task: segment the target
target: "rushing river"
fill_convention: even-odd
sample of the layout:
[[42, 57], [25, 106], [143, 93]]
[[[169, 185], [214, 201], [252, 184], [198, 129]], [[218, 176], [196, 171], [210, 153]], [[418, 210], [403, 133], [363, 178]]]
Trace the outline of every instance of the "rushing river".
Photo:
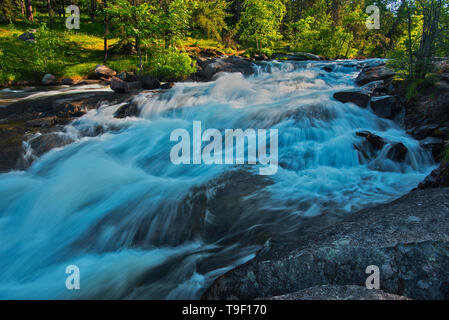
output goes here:
[[[431, 155], [392, 121], [378, 118], [370, 110], [332, 100], [333, 92], [353, 88], [358, 71], [354, 65], [338, 62], [270, 62], [258, 67], [255, 75], [245, 78], [240, 74], [222, 74], [215, 81], [206, 83], [178, 83], [173, 89], [163, 92], [146, 92], [136, 95], [135, 102], [142, 112], [139, 118], [114, 119], [113, 115], [120, 105], [105, 105], [76, 120], [61, 133], [76, 140], [73, 144], [51, 151], [39, 159], [26, 172], [12, 172], [0, 175], [0, 299], [18, 298], [33, 299], [65, 298], [160, 299], [197, 299], [213, 280], [228, 270], [251, 259], [269, 239], [278, 244], [294, 235], [306, 221], [324, 216], [335, 221], [359, 209], [398, 198], [414, 188], [434, 167]], [[279, 129], [279, 170], [273, 176], [260, 176], [258, 165], [174, 165], [170, 160], [170, 151], [174, 144], [169, 137], [173, 130], [183, 128], [191, 132], [193, 121], [201, 121], [203, 129]], [[362, 160], [354, 145], [363, 145], [363, 139], [355, 134], [365, 129], [393, 142], [402, 142], [409, 150], [404, 162], [398, 163], [388, 160], [389, 143], [370, 160]], [[80, 290], [66, 290], [67, 265], [77, 265], [80, 270]], [[335, 70], [329, 73], [321, 69], [330, 64]], [[102, 127], [105, 133], [92, 137]]]

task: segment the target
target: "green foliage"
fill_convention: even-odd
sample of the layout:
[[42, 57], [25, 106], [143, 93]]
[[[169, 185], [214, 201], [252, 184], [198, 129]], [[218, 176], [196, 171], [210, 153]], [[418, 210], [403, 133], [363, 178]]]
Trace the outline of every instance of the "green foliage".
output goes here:
[[241, 20], [239, 24], [240, 40], [259, 51], [265, 47], [271, 48], [274, 47], [276, 41], [279, 41], [282, 37], [280, 31], [281, 24], [286, 12], [286, 8], [284, 2], [281, 0], [266, 1], [262, 0], [243, 0], [243, 11], [241, 16]]
[[363, 31], [365, 27], [366, 16], [359, 6], [352, 8], [348, 7], [343, 10], [343, 18], [338, 26], [332, 18], [332, 12], [328, 6], [329, 2], [323, 0], [317, 2], [309, 9], [304, 18], [292, 23], [289, 25], [290, 39], [293, 47], [298, 51], [311, 52], [320, 55], [332, 58], [353, 58], [359, 53], [358, 46], [355, 46], [355, 35]]
[[33, 46], [33, 49], [35, 57], [35, 66], [38, 71], [45, 73], [58, 73], [64, 65], [64, 50], [61, 50], [62, 44], [61, 36], [52, 31], [47, 28], [45, 23], [37, 30], [36, 37], [36, 41]]
[[172, 48], [167, 49], [158, 49], [154, 51], [151, 55], [149, 59], [148, 64], [145, 69], [152, 75], [163, 81], [167, 81], [184, 80], [190, 75], [197, 71], [194, 63], [187, 53], [178, 52], [177, 50]]
[[202, 30], [204, 34], [209, 37], [213, 37], [221, 42], [221, 32], [227, 27], [226, 20], [230, 15], [227, 11], [229, 4], [226, 0], [215, 0], [209, 1], [201, 0], [193, 11], [192, 15], [194, 27]]

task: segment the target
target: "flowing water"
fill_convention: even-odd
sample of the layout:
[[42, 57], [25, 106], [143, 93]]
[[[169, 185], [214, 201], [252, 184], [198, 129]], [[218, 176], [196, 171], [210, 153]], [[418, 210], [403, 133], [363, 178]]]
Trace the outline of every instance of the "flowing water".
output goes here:
[[[279, 244], [296, 234], [305, 221], [319, 217], [329, 217], [335, 221], [359, 209], [398, 198], [415, 187], [434, 167], [430, 154], [393, 122], [376, 117], [370, 110], [332, 100], [333, 92], [353, 88], [358, 71], [355, 65], [338, 62], [270, 62], [258, 67], [255, 75], [245, 78], [240, 74], [221, 74], [215, 81], [206, 83], [178, 83], [172, 90], [140, 93], [134, 98], [141, 112], [140, 118], [114, 119], [113, 114], [121, 105], [104, 105], [73, 122], [62, 134], [76, 140], [73, 144], [50, 152], [39, 159], [25, 172], [12, 172], [0, 175], [0, 298], [41, 298], [196, 299], [213, 280], [228, 270], [251, 259], [269, 238]], [[193, 121], [201, 121], [203, 129], [279, 129], [279, 170], [274, 176], [259, 176], [257, 166], [201, 165], [173, 165], [170, 160], [170, 133], [181, 127], [191, 132]], [[356, 131], [368, 130], [392, 142], [402, 142], [409, 150], [404, 162], [398, 163], [388, 159], [390, 144], [366, 161], [353, 146], [367, 147]], [[66, 290], [67, 265], [78, 265], [81, 275], [80, 290]], [[330, 64], [335, 71], [328, 73], [321, 69]], [[94, 138], [100, 127], [104, 133]]]

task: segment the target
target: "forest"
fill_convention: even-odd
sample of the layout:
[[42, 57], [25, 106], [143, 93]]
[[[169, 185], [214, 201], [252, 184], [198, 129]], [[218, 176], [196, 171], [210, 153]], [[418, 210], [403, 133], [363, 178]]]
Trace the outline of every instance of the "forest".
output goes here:
[[[103, 63], [118, 71], [133, 71], [143, 74], [151, 74], [161, 79], [183, 80], [196, 71], [195, 57], [208, 50], [220, 55], [241, 55], [250, 58], [258, 54], [268, 57], [281, 52], [308, 52], [330, 59], [346, 59], [379, 57], [390, 58], [391, 66], [405, 78], [423, 79], [432, 72], [432, 58], [449, 56], [449, 13], [447, 0], [206, 0], [3, 0], [0, 5], [0, 83], [6, 85], [41, 77], [48, 72], [60, 77], [79, 79], [86, 78], [96, 64]], [[79, 8], [79, 28], [68, 28], [67, 24], [73, 23], [76, 12], [66, 8], [72, 4]], [[30, 39], [21, 40], [17, 37], [29, 30], [34, 31]], [[378, 17], [372, 16], [377, 12], [371, 6], [377, 7]]]

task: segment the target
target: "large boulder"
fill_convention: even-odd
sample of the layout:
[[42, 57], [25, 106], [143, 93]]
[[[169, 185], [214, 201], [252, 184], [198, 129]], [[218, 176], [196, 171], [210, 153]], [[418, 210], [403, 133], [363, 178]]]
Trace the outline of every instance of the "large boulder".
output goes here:
[[352, 103], [362, 108], [366, 108], [368, 105], [370, 100], [370, 96], [360, 90], [350, 90], [346, 91], [337, 92], [333, 95], [334, 99], [335, 99], [343, 103]]
[[356, 133], [356, 135], [359, 137], [365, 138], [366, 140], [374, 150], [380, 150], [384, 147], [386, 143], [384, 139], [379, 136], [372, 133], [368, 131], [361, 131]]
[[112, 90], [118, 93], [127, 93], [135, 91], [138, 91], [142, 89], [142, 83], [139, 81], [131, 82], [127, 82], [120, 79], [116, 77], [112, 77], [111, 81], [110, 86]]
[[365, 287], [352, 285], [325, 285], [321, 286], [317, 286], [309, 288], [296, 292], [280, 296], [270, 297], [266, 300], [409, 300], [411, 299], [401, 296], [387, 293], [381, 290], [369, 289]]
[[92, 78], [96, 79], [100, 79], [109, 80], [109, 79], [117, 74], [117, 72], [104, 65], [97, 65], [94, 70], [92, 77]]
[[400, 112], [400, 107], [398, 107], [398, 103], [396, 97], [394, 96], [381, 96], [377, 97], [373, 97], [371, 100], [371, 107], [374, 113], [378, 116], [384, 118], [391, 119], [396, 115], [399, 110]]
[[142, 86], [144, 89], [148, 90], [157, 89], [161, 87], [161, 85], [158, 79], [150, 75], [146, 75], [141, 78]]
[[408, 151], [407, 147], [402, 143], [396, 143], [392, 144], [390, 149], [387, 154], [387, 158], [388, 158], [396, 162], [401, 162], [405, 161], [406, 156], [408, 152]]
[[423, 182], [419, 184], [418, 188], [420, 189], [439, 188], [448, 188], [449, 186], [449, 161], [448, 163], [442, 164], [439, 168], [434, 170]]
[[118, 108], [114, 115], [115, 118], [122, 119], [128, 117], [135, 117], [139, 116], [139, 110], [138, 106], [134, 103], [133, 102], [129, 102]]
[[356, 80], [357, 85], [358, 85], [362, 86], [374, 81], [384, 80], [388, 80], [393, 78], [395, 76], [395, 72], [394, 72], [386, 67], [381, 65], [382, 66], [379, 66], [364, 68], [360, 74], [358, 76]]
[[54, 75], [50, 74], [45, 74], [42, 79], [42, 81], [41, 81], [43, 85], [48, 85], [55, 84], [56, 82], [56, 77]]
[[234, 56], [225, 58], [221, 58], [205, 59], [198, 61], [198, 71], [195, 75], [196, 78], [207, 81], [212, 79], [214, 75], [220, 72], [225, 72], [234, 73], [238, 72], [247, 75], [252, 75], [255, 71], [253, 65], [251, 61], [242, 57]]
[[449, 299], [449, 203], [449, 188], [445, 189], [431, 189], [415, 191], [391, 203], [360, 211], [349, 216], [341, 222], [314, 232], [305, 230], [292, 245], [279, 246], [275, 244], [256, 256], [253, 260], [224, 274], [213, 283], [202, 296], [203, 299], [239, 299], [248, 300], [257, 298], [278, 296], [321, 285], [351, 285], [364, 286], [368, 276], [365, 272], [368, 266], [374, 265], [380, 268], [380, 289], [386, 292], [415, 299]]

